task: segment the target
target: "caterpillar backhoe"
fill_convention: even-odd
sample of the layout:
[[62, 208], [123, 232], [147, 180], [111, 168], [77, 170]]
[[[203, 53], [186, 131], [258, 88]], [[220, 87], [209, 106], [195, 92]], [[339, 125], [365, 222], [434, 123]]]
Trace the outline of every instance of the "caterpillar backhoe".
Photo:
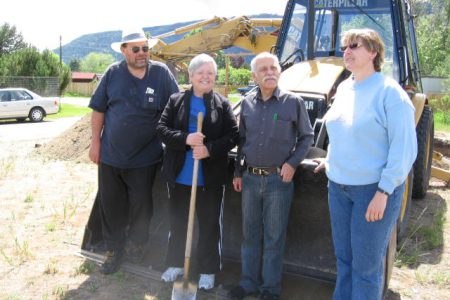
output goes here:
[[[315, 143], [307, 158], [322, 157], [326, 155], [328, 140], [322, 119], [333, 102], [337, 85], [351, 75], [344, 68], [340, 43], [340, 33], [351, 28], [372, 28], [379, 32], [386, 46], [386, 60], [383, 73], [394, 78], [407, 91], [416, 110], [415, 114], [419, 152], [416, 162], [408, 177], [401, 210], [397, 223], [397, 229], [392, 234], [385, 261], [384, 286], [387, 290], [398, 242], [405, 235], [411, 198], [423, 198], [427, 191], [431, 168], [434, 129], [433, 112], [427, 104], [427, 96], [423, 94], [412, 13], [408, 0], [288, 0], [281, 26], [273, 43], [264, 46], [266, 51], [271, 49], [279, 57], [283, 70], [279, 83], [280, 87], [298, 94], [305, 100], [310, 120], [315, 132]], [[286, 274], [285, 282], [294, 283], [282, 293], [282, 299], [300, 299], [302, 285], [296, 284], [300, 275], [333, 282], [336, 276], [336, 268], [332, 242], [327, 199], [327, 177], [323, 174], [314, 174], [308, 164], [302, 163], [297, 169], [295, 177], [295, 197], [290, 212], [284, 267]], [[222, 252], [224, 260], [224, 269], [217, 279], [219, 287], [209, 293], [220, 293], [221, 288], [237, 282], [239, 273], [240, 247], [242, 237], [241, 196], [231, 188], [234, 155], [232, 151], [228, 171], [230, 178], [224, 199]], [[154, 189], [154, 214], [150, 231], [151, 243], [142, 266], [124, 265], [129, 270], [158, 280], [164, 266], [164, 256], [167, 245], [168, 223], [167, 194], [163, 181], [158, 174]], [[82, 243], [83, 254], [101, 262], [102, 235], [97, 206], [99, 201], [95, 201]], [[170, 53], [177, 57], [187, 57], [195, 53], [185, 48], [166, 48], [164, 57], [161, 49], [165, 46], [161, 41], [152, 50], [152, 57], [157, 55], [167, 61]], [[215, 39], [219, 45], [224, 39], [220, 35], [209, 36]], [[330, 293], [322, 297], [317, 294], [310, 299], [329, 299]], [[198, 44], [208, 38], [198, 33]], [[235, 113], [239, 115], [240, 103], [235, 106]]]
[[[167, 64], [176, 72], [182, 72], [187, 70], [187, 64], [192, 57], [201, 53], [205, 53], [214, 54], [216, 51], [225, 49], [233, 46], [241, 48], [249, 54], [257, 54], [264, 51], [268, 51], [276, 44], [278, 30], [281, 24], [282, 19], [276, 18], [271, 19], [267, 18], [249, 18], [246, 16], [231, 18], [232, 19], [217, 17], [188, 25], [160, 35], [152, 37], [150, 40], [152, 46], [149, 52], [150, 59], [161, 61]], [[172, 39], [179, 37], [175, 41], [169, 42], [164, 42], [171, 37]]]

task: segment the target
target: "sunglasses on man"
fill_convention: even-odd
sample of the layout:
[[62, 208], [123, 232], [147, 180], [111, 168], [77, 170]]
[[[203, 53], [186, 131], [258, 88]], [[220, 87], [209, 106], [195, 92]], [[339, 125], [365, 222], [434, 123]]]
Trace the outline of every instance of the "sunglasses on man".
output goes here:
[[352, 50], [353, 50], [362, 46], [362, 44], [354, 43], [351, 44], [346, 46], [341, 46], [340, 49], [343, 53], [347, 48], [348, 48]]
[[137, 53], [142, 49], [143, 52], [146, 53], [149, 51], [149, 46], [144, 46], [140, 47], [138, 46], [134, 46], [132, 47], [131, 48], [132, 52], [136, 54]]

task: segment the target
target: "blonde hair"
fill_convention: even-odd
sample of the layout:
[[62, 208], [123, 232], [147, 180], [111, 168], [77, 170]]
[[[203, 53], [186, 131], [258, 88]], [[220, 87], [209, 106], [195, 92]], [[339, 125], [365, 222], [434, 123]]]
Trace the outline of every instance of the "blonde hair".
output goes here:
[[380, 72], [382, 66], [384, 62], [384, 57], [385, 47], [383, 42], [379, 34], [375, 31], [371, 29], [367, 28], [361, 29], [352, 29], [345, 31], [342, 35], [341, 41], [341, 45], [349, 45], [356, 42], [360, 41], [367, 50], [371, 52], [376, 52], [377, 54], [373, 60], [373, 64], [375, 71]]

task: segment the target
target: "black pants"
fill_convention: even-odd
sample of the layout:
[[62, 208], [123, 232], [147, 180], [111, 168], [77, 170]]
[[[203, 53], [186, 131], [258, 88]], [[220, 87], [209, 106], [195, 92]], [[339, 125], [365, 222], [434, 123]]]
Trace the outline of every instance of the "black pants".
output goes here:
[[[205, 274], [213, 274], [220, 271], [220, 252], [221, 240], [222, 210], [224, 190], [224, 185], [219, 185], [210, 187], [197, 187], [196, 212], [198, 223], [198, 230], [199, 236], [196, 254], [197, 272]], [[166, 261], [167, 265], [173, 267], [184, 267], [184, 262], [189, 206], [191, 190], [191, 186], [176, 184], [168, 184], [169, 196], [170, 226], [170, 230], [168, 250]]]
[[153, 212], [152, 191], [156, 169], [156, 165], [139, 168], [122, 169], [103, 164], [99, 164], [99, 185], [100, 205], [102, 228], [102, 233], [108, 250], [122, 250], [127, 239], [134, 244], [143, 246], [148, 240], [150, 220]]

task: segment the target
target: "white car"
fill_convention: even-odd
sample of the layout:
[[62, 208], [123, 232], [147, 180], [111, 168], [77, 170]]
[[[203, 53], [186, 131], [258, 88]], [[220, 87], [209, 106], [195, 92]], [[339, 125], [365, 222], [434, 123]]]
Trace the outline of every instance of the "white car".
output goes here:
[[23, 88], [2, 88], [0, 91], [0, 119], [9, 119], [14, 118], [19, 121], [23, 121], [27, 118], [34, 122], [41, 122], [46, 115], [59, 113], [60, 107], [60, 101], [59, 97], [42, 97], [27, 89]]

